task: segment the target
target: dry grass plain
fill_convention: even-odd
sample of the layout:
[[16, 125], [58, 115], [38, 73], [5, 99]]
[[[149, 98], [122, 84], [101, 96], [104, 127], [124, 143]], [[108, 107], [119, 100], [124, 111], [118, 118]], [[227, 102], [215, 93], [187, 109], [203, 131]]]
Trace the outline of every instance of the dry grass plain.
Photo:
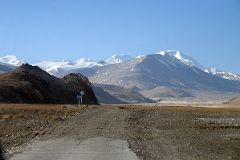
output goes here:
[[40, 135], [44, 135], [44, 132], [52, 128], [53, 126], [62, 121], [66, 118], [78, 114], [79, 110], [78, 108], [67, 108], [62, 105], [43, 105], [21, 104], [0, 104], [0, 141], [5, 150], [7, 151], [11, 149], [14, 149], [35, 138]]
[[216, 159], [220, 160], [231, 159], [240, 159], [240, 104], [234, 104], [213, 105], [169, 104], [135, 105], [112, 105], [91, 106], [80, 109], [73, 107], [65, 107], [62, 105], [35, 105], [13, 104], [0, 104], [0, 140], [5, 152], [8, 157], [17, 152], [23, 150], [25, 145], [33, 140], [50, 139], [57, 137], [75, 137], [81, 141], [88, 138], [101, 137], [126, 140], [129, 142], [131, 149], [138, 155], [139, 159], [143, 159], [184, 160], [207, 160]]

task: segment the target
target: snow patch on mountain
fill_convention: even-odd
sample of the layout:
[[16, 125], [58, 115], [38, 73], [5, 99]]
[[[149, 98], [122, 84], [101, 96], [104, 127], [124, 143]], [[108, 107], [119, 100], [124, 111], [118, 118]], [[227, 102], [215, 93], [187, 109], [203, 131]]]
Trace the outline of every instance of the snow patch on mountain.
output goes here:
[[0, 58], [0, 62], [7, 65], [18, 66], [22, 65], [23, 63], [24, 62], [20, 60], [14, 55], [7, 55], [9, 56], [5, 56]]
[[161, 51], [158, 53], [156, 54], [159, 54], [163, 56], [168, 56], [174, 58], [178, 60], [184, 64], [188, 65], [189, 66], [194, 66], [198, 68], [203, 70], [204, 68], [198, 61], [194, 59], [189, 56], [183, 54], [179, 51], [171, 50], [167, 50], [165, 51]]
[[113, 55], [113, 56], [105, 60], [106, 63], [109, 64], [115, 64], [129, 61], [135, 58], [131, 57], [133, 56], [125, 55]]
[[215, 74], [225, 79], [232, 80], [240, 80], [240, 75], [229, 72], [218, 72]]
[[52, 68], [59, 68], [61, 67], [66, 68], [71, 66], [71, 62], [69, 61], [43, 61], [38, 63], [32, 64], [38, 66], [44, 70], [46, 70], [46, 71]]
[[[83, 68], [90, 68], [96, 66], [103, 66], [112, 64], [116, 64], [130, 61], [135, 59], [141, 61], [149, 55], [142, 55], [135, 57], [134, 57], [127, 55], [113, 55], [112, 57], [108, 58], [105, 60], [98, 60], [86, 58], [82, 58], [76, 61], [69, 61], [65, 60], [61, 61], [43, 61], [38, 63], [32, 64], [38, 66], [49, 73], [56, 76], [61, 75], [63, 75], [68, 72], [72, 70]], [[181, 62], [182, 63], [191, 67], [193, 66], [198, 68], [206, 72], [207, 73], [211, 74], [230, 80], [239, 80], [240, 82], [240, 75], [235, 73], [227, 72], [222, 71], [215, 68], [206, 68], [202, 66], [199, 62], [189, 56], [183, 54], [179, 51], [173, 50], [168, 50], [164, 51], [161, 51], [157, 54], [164, 56], [169, 56], [167, 57], [173, 58]], [[0, 58], [0, 64], [17, 67], [24, 63], [23, 61], [18, 59], [15, 55], [10, 55]], [[167, 63], [158, 58], [158, 61], [163, 61], [160, 63]], [[135, 69], [131, 69], [132, 72]]]
[[240, 75], [238, 74], [236, 74], [234, 73], [221, 71], [213, 67], [209, 68], [208, 68], [204, 70], [207, 74], [208, 73], [212, 74], [216, 76], [218, 76], [228, 80], [236, 80], [240, 81]]
[[66, 72], [74, 69], [83, 68], [90, 68], [96, 66], [103, 66], [103, 62], [94, 60], [95, 59], [92, 59], [82, 58], [78, 60], [73, 62], [71, 61], [45, 61], [33, 64], [37, 66], [38, 66], [49, 73], [53, 75], [57, 75], [57, 74]]
[[84, 58], [82, 58], [76, 61], [75, 62], [73, 66], [74, 69], [81, 68], [88, 68], [96, 66], [103, 66], [104, 63], [100, 62], [102, 61], [98, 61], [93, 59]]
[[44, 70], [50, 73], [50, 74], [57, 75], [60, 73], [68, 72], [68, 71], [76, 69], [85, 68], [90, 68], [96, 66], [102, 66], [112, 64], [120, 63], [134, 59], [133, 58], [133, 57], [126, 55], [113, 55], [113, 56], [105, 60], [98, 60], [87, 58], [82, 58], [78, 60], [73, 62], [71, 61], [45, 61], [33, 64], [37, 66], [38, 66]]
[[138, 59], [142, 58], [146, 55], [140, 55], [134, 58]]

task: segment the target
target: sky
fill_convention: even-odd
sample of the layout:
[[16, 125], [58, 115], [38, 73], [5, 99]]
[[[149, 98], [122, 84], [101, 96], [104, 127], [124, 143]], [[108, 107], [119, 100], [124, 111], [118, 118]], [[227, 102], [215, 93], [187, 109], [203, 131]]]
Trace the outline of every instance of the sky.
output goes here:
[[223, 70], [240, 73], [240, 0], [0, 0], [0, 57], [7, 55], [15, 55], [26, 62], [33, 63], [45, 60], [76, 60], [82, 57], [100, 59], [104, 59], [114, 54], [124, 54], [135, 56], [149, 54], [153, 54], [163, 50], [177, 50], [196, 59], [205, 66], [209, 66], [216, 67]]

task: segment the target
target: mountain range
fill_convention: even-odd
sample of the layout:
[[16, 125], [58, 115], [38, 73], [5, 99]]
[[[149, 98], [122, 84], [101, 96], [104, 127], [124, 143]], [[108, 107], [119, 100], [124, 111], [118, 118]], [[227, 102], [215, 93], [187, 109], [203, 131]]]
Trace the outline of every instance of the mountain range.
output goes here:
[[240, 93], [240, 82], [238, 81], [227, 80], [217, 76], [207, 73], [196, 67], [187, 65], [179, 60], [168, 55], [156, 54], [152, 54], [136, 59], [124, 63], [120, 63], [102, 66], [97, 66], [90, 68], [84, 68], [70, 71], [76, 73], [81, 73], [89, 77], [90, 81], [94, 83], [103, 84], [110, 84], [120, 86], [136, 91], [140, 93], [146, 97], [154, 99], [159, 99], [162, 97], [192, 97], [207, 96], [219, 94], [224, 93]]
[[[63, 76], [70, 71], [83, 68], [89, 68], [97, 66], [103, 66], [107, 65], [127, 62], [136, 59], [143, 57], [143, 55], [141, 56], [134, 57], [127, 55], [113, 55], [113, 56], [104, 60], [97, 60], [89, 58], [82, 58], [76, 61], [70, 61], [66, 60], [58, 61], [52, 60], [44, 61], [32, 64], [32, 65], [37, 66], [38, 66], [52, 75], [54, 75], [58, 77], [62, 77]], [[240, 80], [240, 75], [235, 73], [220, 70], [213, 67], [205, 67], [198, 62], [198, 61], [191, 57], [184, 54], [179, 51], [171, 50], [167, 50], [165, 51], [160, 51], [159, 53], [155, 53], [165, 56], [168, 56], [178, 60], [178, 61], [189, 66], [194, 66], [202, 70], [207, 73], [213, 74], [213, 75], [221, 77], [225, 79], [232, 80]], [[7, 71], [12, 70], [17, 67], [24, 63], [24, 61], [20, 60], [14, 55], [11, 55], [0, 58], [0, 73], [6, 72]]]
[[[70, 73], [80, 73], [88, 77], [96, 88], [96, 92], [103, 91], [113, 97], [112, 99], [116, 102], [136, 103], [137, 102], [149, 102], [152, 100], [159, 100], [164, 97], [205, 97], [209, 98], [217, 96], [232, 95], [236, 95], [240, 93], [240, 75], [228, 72], [224, 72], [214, 68], [208, 68], [203, 66], [195, 59], [183, 54], [180, 51], [168, 50], [166, 51], [162, 51], [156, 54], [152, 54], [135, 57], [133, 57], [126, 55], [115, 55], [105, 60], [98, 60], [82, 58], [74, 62], [70, 61], [46, 61], [33, 64], [38, 66], [52, 75], [59, 77], [63, 77]], [[0, 63], [8, 66], [16, 67], [23, 62], [18, 60], [15, 56], [12, 56], [13, 60], [5, 57], [0, 58]], [[107, 99], [103, 97], [98, 93], [98, 97], [104, 101]], [[0, 65], [0, 71], [3, 70]], [[7, 72], [6, 69], [1, 72]]]

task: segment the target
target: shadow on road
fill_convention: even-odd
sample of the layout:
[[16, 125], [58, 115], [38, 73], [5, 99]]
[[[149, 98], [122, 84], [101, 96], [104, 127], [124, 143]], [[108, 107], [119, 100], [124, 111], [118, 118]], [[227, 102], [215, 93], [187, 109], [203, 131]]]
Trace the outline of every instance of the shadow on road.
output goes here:
[[2, 147], [1, 146], [0, 144], [0, 160], [4, 160], [3, 151]]

